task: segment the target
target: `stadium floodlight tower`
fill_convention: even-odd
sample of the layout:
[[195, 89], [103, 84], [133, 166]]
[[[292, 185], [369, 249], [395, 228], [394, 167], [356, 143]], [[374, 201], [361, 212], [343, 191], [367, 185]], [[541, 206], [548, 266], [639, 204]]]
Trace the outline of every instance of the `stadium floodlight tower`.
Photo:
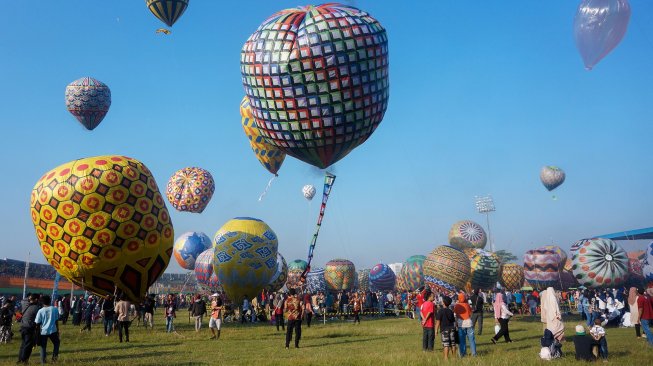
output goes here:
[[489, 213], [496, 211], [493, 199], [491, 195], [485, 196], [475, 196], [475, 203], [478, 213], [485, 214], [486, 218], [488, 233], [488, 239], [490, 246], [490, 251], [493, 252], [495, 251], [494, 245], [491, 234], [490, 226]]

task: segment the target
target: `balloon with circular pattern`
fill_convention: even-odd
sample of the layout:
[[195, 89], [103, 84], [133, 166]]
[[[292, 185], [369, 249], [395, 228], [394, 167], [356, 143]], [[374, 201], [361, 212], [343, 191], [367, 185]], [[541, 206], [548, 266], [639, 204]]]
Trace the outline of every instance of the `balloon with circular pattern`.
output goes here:
[[252, 111], [247, 97], [244, 97], [240, 103], [241, 124], [248, 139], [251, 147], [257, 159], [268, 171], [276, 176], [284, 161], [286, 156], [284, 152], [280, 150], [276, 147], [268, 143], [262, 135], [252, 115]]
[[235, 302], [241, 302], [244, 296], [252, 297], [256, 295], [268, 284], [275, 273], [277, 268], [278, 239], [273, 230], [262, 220], [246, 217], [240, 217], [227, 221], [216, 233], [213, 240], [214, 256], [213, 266], [221, 285], [229, 298]]
[[195, 266], [195, 262], [197, 258], [201, 253], [210, 248], [212, 243], [210, 238], [205, 234], [201, 232], [194, 232], [190, 231], [182, 234], [177, 239], [174, 244], [173, 250], [174, 256], [178, 264], [184, 269], [193, 270]]
[[450, 245], [458, 249], [462, 250], [470, 248], [483, 249], [487, 242], [487, 237], [483, 228], [475, 222], [468, 220], [463, 220], [453, 224], [449, 232], [448, 240]]
[[49, 171], [38, 180], [31, 193], [31, 216], [41, 250], [47, 261], [64, 277], [76, 285], [101, 296], [115, 293], [116, 288], [132, 301], [138, 301], [166, 269], [173, 251], [174, 232], [167, 208], [153, 175], [141, 161], [124, 156], [109, 155], [79, 159], [63, 164]]
[[295, 289], [300, 288], [303, 284], [301, 280], [301, 276], [304, 272], [308, 265], [306, 261], [300, 259], [296, 259], [288, 264], [288, 275], [286, 283], [286, 287], [289, 289]]
[[212, 247], [202, 252], [197, 258], [194, 269], [196, 280], [201, 289], [208, 292], [216, 292], [220, 290], [220, 283], [216, 273], [215, 274], [213, 266], [214, 250]]
[[370, 284], [373, 289], [383, 291], [390, 291], [394, 290], [395, 286], [396, 276], [393, 270], [386, 264], [378, 263], [370, 270], [369, 278]]
[[514, 290], [521, 289], [524, 283], [524, 267], [518, 264], [511, 263], [501, 264], [500, 270], [499, 279], [500, 284], [505, 288], [509, 290]]
[[470, 276], [470, 284], [474, 289], [489, 290], [495, 288], [499, 278], [500, 260], [495, 254], [481, 249], [476, 249], [471, 253], [470, 260], [470, 267], [471, 271]]
[[107, 85], [96, 79], [89, 77], [83, 77], [72, 82], [66, 87], [65, 94], [65, 101], [67, 110], [88, 130], [92, 130], [100, 124], [108, 112], [111, 105], [111, 91]]
[[400, 273], [398, 277], [398, 283], [401, 282], [405, 290], [415, 290], [424, 286], [423, 264], [427, 256], [421, 255], [415, 255], [408, 258], [402, 267]]
[[266, 288], [270, 292], [274, 292], [278, 291], [283, 287], [287, 280], [288, 276], [288, 266], [286, 261], [284, 257], [278, 251], [277, 256], [277, 264], [275, 272]]
[[326, 281], [324, 275], [326, 271], [322, 268], [311, 269], [311, 270], [306, 277], [306, 290], [308, 293], [315, 294], [320, 292], [322, 293], [326, 293], [327, 289]]
[[524, 262], [524, 275], [529, 284], [535, 288], [541, 289], [549, 287], [553, 287], [559, 284], [560, 277], [561, 255], [554, 249], [542, 247], [530, 250], [525, 253], [523, 258]]
[[267, 18], [243, 45], [241, 53], [241, 72], [244, 89], [251, 103], [254, 117], [261, 132], [268, 142], [296, 158], [323, 170], [344, 157], [368, 139], [382, 121], [389, 100], [388, 55], [388, 44], [386, 31], [377, 20], [367, 13], [356, 8], [334, 3], [313, 6], [307, 6], [283, 10]]
[[609, 239], [601, 238], [595, 238], [581, 240], [579, 245], [576, 245], [572, 252], [573, 274], [581, 285], [591, 288], [610, 287], [616, 287], [626, 282], [629, 276], [628, 265], [628, 257], [624, 249], [620, 247], [617, 243]]
[[170, 27], [180, 18], [187, 8], [189, 4], [189, 0], [146, 0], [146, 5], [148, 8], [157, 18]]
[[213, 195], [215, 188], [215, 184], [212, 175], [207, 170], [197, 167], [187, 167], [175, 172], [168, 182], [166, 191], [167, 197], [172, 206], [179, 211], [186, 212], [199, 213], [203, 212]]
[[454, 291], [464, 288], [470, 277], [471, 270], [468, 256], [460, 250], [452, 246], [444, 245], [436, 248], [428, 254], [423, 264], [424, 282], [433, 289], [441, 289], [449, 291]]
[[328, 290], [333, 292], [348, 291], [354, 288], [356, 273], [355, 266], [351, 261], [344, 259], [335, 259], [326, 263], [324, 275]]
[[305, 185], [302, 189], [302, 193], [305, 199], [306, 199], [309, 201], [311, 201], [315, 195], [316, 193], [316, 188], [312, 185]]

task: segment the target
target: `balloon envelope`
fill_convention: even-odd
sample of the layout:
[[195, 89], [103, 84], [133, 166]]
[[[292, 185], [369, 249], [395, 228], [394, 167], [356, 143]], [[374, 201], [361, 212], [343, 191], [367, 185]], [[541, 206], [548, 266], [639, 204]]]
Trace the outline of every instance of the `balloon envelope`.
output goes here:
[[346, 291], [353, 289], [354, 287], [356, 272], [354, 264], [350, 261], [345, 259], [335, 259], [328, 262], [325, 267], [325, 280], [327, 284], [328, 290], [336, 292], [345, 290]]
[[370, 287], [370, 279], [369, 277], [370, 273], [370, 269], [363, 269], [358, 271], [358, 288], [360, 291], [367, 292], [371, 290]]
[[201, 213], [206, 207], [211, 199], [215, 189], [215, 184], [212, 175], [207, 170], [196, 167], [187, 167], [175, 172], [168, 182], [166, 192], [168, 200], [175, 209], [186, 212]]
[[573, 274], [581, 285], [592, 288], [603, 287], [615, 287], [620, 285], [627, 281], [629, 275], [628, 266], [628, 258], [626, 252], [620, 246], [610, 239], [598, 238], [586, 239], [575, 243], [572, 247], [572, 266]]
[[216, 273], [214, 271], [213, 265], [214, 249], [210, 248], [202, 252], [198, 257], [195, 264], [194, 270], [197, 282], [204, 291], [215, 292], [220, 289], [220, 283]]
[[315, 195], [316, 194], [316, 190], [314, 186], [312, 185], [305, 185], [302, 189], [303, 196], [308, 200], [311, 201]]
[[476, 248], [480, 249], [484, 248], [487, 242], [487, 237], [483, 228], [475, 222], [469, 220], [465, 220], [454, 223], [451, 228], [448, 236], [450, 245], [460, 250], [471, 248]]
[[66, 87], [65, 94], [65, 101], [67, 110], [88, 130], [92, 130], [98, 126], [106, 115], [111, 105], [111, 91], [107, 85], [96, 79], [89, 77], [83, 77], [72, 82]]
[[287, 263], [285, 259], [281, 254], [282, 253], [277, 253], [277, 266], [274, 274], [270, 280], [269, 284], [265, 287], [271, 292], [275, 292], [279, 290], [283, 287], [287, 280], [288, 272], [288, 267]]
[[396, 275], [388, 265], [381, 263], [374, 266], [370, 271], [369, 277], [370, 283], [374, 290], [387, 291], [392, 291], [395, 287]]
[[460, 250], [452, 246], [444, 245], [436, 248], [427, 256], [423, 264], [424, 280], [426, 284], [435, 289], [444, 289], [450, 291], [454, 291], [458, 289], [463, 289], [469, 279], [471, 270], [468, 256]]
[[178, 237], [174, 245], [174, 256], [179, 265], [183, 268], [189, 270], [193, 270], [195, 266], [195, 261], [200, 254], [211, 247], [211, 239], [205, 234], [201, 232], [186, 232]]
[[499, 281], [502, 286], [509, 290], [519, 289], [523, 286], [524, 280], [524, 268], [518, 264], [509, 263], [501, 265], [500, 270]]
[[470, 267], [471, 271], [470, 276], [470, 280], [471, 286], [475, 289], [479, 289], [486, 290], [495, 288], [499, 277], [500, 261], [498, 257], [493, 253], [479, 249], [475, 249], [470, 257]]
[[254, 120], [248, 98], [244, 97], [240, 105], [241, 123], [245, 133], [248, 138], [251, 147], [258, 161], [271, 173], [276, 175], [283, 164], [286, 154], [274, 146], [266, 142]]
[[317, 268], [312, 270], [307, 274], [306, 281], [306, 289], [308, 293], [314, 294], [319, 292], [326, 293], [327, 289], [326, 281], [324, 275], [326, 271], [322, 268]]
[[530, 250], [525, 253], [523, 258], [524, 262], [524, 274], [525, 278], [531, 286], [541, 289], [542, 288], [552, 287], [559, 283], [560, 277], [561, 258], [560, 254], [553, 249], [549, 249], [542, 247]]
[[402, 289], [411, 291], [423, 287], [424, 285], [423, 264], [427, 256], [421, 255], [415, 255], [408, 258], [402, 267], [397, 282], [399, 287], [399, 282], [404, 288]]
[[586, 68], [590, 70], [619, 44], [623, 38], [627, 30], [631, 13], [630, 5], [627, 0], [582, 0], [579, 6], [574, 21], [574, 34], [576, 45], [580, 53]]
[[301, 276], [307, 267], [307, 262], [303, 260], [297, 259], [288, 264], [288, 275], [286, 283], [286, 287], [289, 289], [295, 289], [300, 287], [304, 284], [301, 281]]
[[170, 27], [178, 20], [188, 7], [189, 0], [146, 0], [146, 4], [149, 10], [160, 20]]
[[549, 192], [564, 183], [566, 177], [565, 172], [561, 169], [557, 167], [553, 166], [544, 166], [541, 170], [540, 175], [540, 179], [542, 183]]

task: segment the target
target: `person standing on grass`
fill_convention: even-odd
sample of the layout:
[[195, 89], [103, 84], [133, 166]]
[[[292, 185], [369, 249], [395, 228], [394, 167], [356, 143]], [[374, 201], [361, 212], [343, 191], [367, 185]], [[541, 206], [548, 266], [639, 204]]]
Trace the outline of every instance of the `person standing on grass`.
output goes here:
[[202, 299], [200, 294], [196, 294], [195, 300], [189, 308], [192, 317], [194, 317], [195, 323], [195, 331], [198, 332], [200, 331], [202, 324], [203, 317], [206, 313], [206, 303]]
[[472, 327], [476, 327], [478, 321], [478, 335], [482, 335], [483, 325], [483, 309], [484, 301], [483, 297], [479, 294], [481, 289], [476, 289], [473, 296], [470, 298], [472, 306]]
[[509, 333], [508, 323], [510, 318], [513, 314], [509, 310], [503, 300], [503, 296], [501, 293], [497, 293], [495, 298], [494, 307], [494, 315], [496, 323], [500, 324], [500, 330], [491, 340], [495, 345], [497, 341], [502, 335], [506, 343], [512, 343]]
[[354, 323], [355, 325], [358, 321], [358, 324], [360, 324], [360, 314], [362, 307], [362, 299], [361, 301], [362, 296], [358, 296], [360, 295], [358, 293], [354, 293], [354, 294], [351, 301], [352, 308], [354, 316]]
[[80, 333], [84, 331], [85, 330], [91, 331], [91, 327], [93, 319], [93, 314], [95, 310], [96, 305], [92, 296], [88, 296], [87, 300], [84, 305], [83, 312], [83, 317], [85, 322], [85, 326], [80, 330]]
[[313, 309], [312, 307], [310, 294], [305, 294], [303, 303], [304, 311], [304, 317], [306, 320], [307, 327], [309, 327], [310, 329], [311, 322], [313, 315]]
[[221, 330], [223, 303], [221, 298], [218, 293], [212, 294], [211, 311], [211, 316], [209, 322], [209, 329], [211, 330], [212, 336], [210, 339], [219, 339]]
[[301, 336], [302, 305], [296, 294], [296, 289], [289, 289], [289, 297], [285, 300], [284, 307], [287, 314], [288, 324], [286, 332], [285, 348], [288, 349], [289, 348], [290, 340], [292, 339], [293, 329], [295, 332], [295, 337], [294, 341], [295, 345], [295, 348], [299, 348], [299, 343]]
[[653, 346], [653, 334], [650, 328], [653, 324], [653, 303], [651, 299], [651, 292], [653, 292], [653, 288], [648, 289], [646, 293], [641, 287], [640, 289], [638, 289], [639, 296], [637, 300], [640, 324], [646, 336], [649, 346]]
[[124, 294], [120, 297], [120, 301], [115, 305], [115, 312], [117, 316], [119, 340], [122, 344], [123, 336], [123, 329], [125, 334], [126, 342], [129, 342], [129, 327], [131, 324], [129, 317], [129, 315], [131, 304], [127, 299]]
[[426, 290], [422, 296], [427, 300], [423, 302], [421, 308], [419, 309], [421, 322], [423, 331], [423, 336], [422, 343], [423, 351], [428, 351], [432, 352], [434, 349], [435, 329], [434, 324], [435, 313], [434, 315], [435, 307], [433, 302], [434, 296], [430, 290]]
[[32, 350], [36, 343], [36, 325], [35, 321], [39, 308], [38, 301], [39, 303], [39, 294], [29, 294], [28, 301], [22, 312], [20, 331], [22, 340], [18, 357], [18, 363], [28, 363], [32, 352]]
[[552, 287], [548, 287], [542, 294], [541, 299], [542, 299], [541, 310], [542, 317], [545, 324], [545, 328], [551, 331], [555, 339], [560, 342], [564, 341], [564, 324], [562, 321], [562, 316], [554, 290]]
[[153, 329], [154, 316], [154, 312], [155, 302], [153, 298], [149, 296], [146, 296], [143, 302], [144, 320], [144, 326]]
[[41, 364], [45, 364], [47, 354], [46, 349], [48, 340], [52, 341], [54, 348], [53, 347], [52, 361], [56, 362], [58, 357], [60, 344], [58, 320], [59, 320], [59, 313], [56, 307], [51, 306], [51, 297], [48, 295], [42, 295], [41, 300], [43, 307], [38, 312], [35, 319], [35, 324], [40, 327], [40, 337], [39, 339]]
[[435, 328], [435, 333], [440, 332], [444, 355], [444, 359], [447, 360], [450, 353], [455, 354], [456, 349], [455, 332], [456, 334], [455, 325], [455, 317], [453, 312], [449, 307], [452, 302], [451, 298], [443, 295], [442, 300], [444, 306], [438, 310], [435, 317], [436, 321]]
[[282, 330], [285, 330], [284, 320], [283, 313], [283, 308], [284, 302], [283, 298], [281, 294], [277, 294], [273, 304], [274, 306], [274, 310], [275, 322], [277, 331], [279, 331], [279, 326], [281, 326]]
[[109, 336], [114, 326], [114, 301], [111, 295], [106, 295], [102, 302], [101, 308], [103, 316], [103, 320], [104, 332], [105, 336]]
[[469, 340], [469, 344], [472, 357], [476, 357], [476, 347], [474, 330], [471, 318], [472, 310], [467, 301], [466, 295], [461, 291], [458, 295], [458, 301], [454, 307], [454, 312], [456, 316], [458, 325], [459, 345], [459, 353], [460, 357], [464, 357], [466, 353], [467, 338]]
[[636, 337], [638, 338], [642, 337], [641, 332], [641, 328], [639, 316], [639, 311], [637, 303], [638, 297], [637, 289], [634, 286], [629, 289], [628, 299], [628, 303], [630, 310], [630, 318], [631, 324], [633, 324], [635, 328]]
[[164, 304], [165, 308], [166, 328], [166, 332], [170, 333], [174, 331], [174, 318], [176, 318], [176, 304], [175, 299], [173, 294], [169, 294], [167, 299]]

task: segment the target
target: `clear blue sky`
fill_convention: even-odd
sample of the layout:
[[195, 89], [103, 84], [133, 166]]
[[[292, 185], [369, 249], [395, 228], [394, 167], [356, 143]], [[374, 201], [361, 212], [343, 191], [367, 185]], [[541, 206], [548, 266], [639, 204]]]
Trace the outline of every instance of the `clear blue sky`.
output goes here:
[[[653, 71], [653, 1], [633, 0], [631, 24], [623, 42], [591, 72], [585, 71], [573, 41], [572, 23], [578, 1], [368, 1], [354, 3], [377, 18], [388, 30], [390, 53], [390, 103], [383, 123], [366, 143], [334, 166], [337, 177], [316, 251], [317, 266], [339, 256], [353, 260], [359, 269], [379, 262], [400, 262], [415, 254], [425, 254], [445, 242], [452, 222], [469, 218], [485, 225], [484, 217], [475, 212], [474, 195], [493, 194], [497, 208], [490, 221], [497, 249], [509, 249], [520, 257], [526, 249], [553, 242], [567, 249], [576, 238], [653, 225], [653, 163]], [[141, 160], [152, 170], [161, 188], [174, 171], [186, 166], [200, 166], [213, 172], [217, 190], [208, 208], [200, 215], [171, 212], [176, 235], [192, 229], [212, 236], [224, 222], [235, 216], [253, 216], [264, 220], [279, 234], [280, 250], [288, 261], [305, 256], [319, 207], [323, 173], [289, 157], [263, 203], [256, 201], [271, 175], [257, 163], [240, 126], [239, 102], [244, 95], [239, 72], [240, 47], [261, 21], [277, 10], [298, 5], [297, 1], [193, 1], [167, 37], [153, 32], [162, 25], [147, 9], [143, 1], [26, 1], [6, 1], [0, 14], [0, 86], [2, 191], [0, 257], [24, 259], [31, 249], [33, 261], [43, 262], [29, 215], [29, 194], [36, 180], [48, 169], [77, 158], [105, 154], [125, 154]], [[83, 76], [92, 76], [111, 86], [113, 103], [103, 123], [92, 132], [85, 131], [64, 107], [64, 86]], [[539, 169], [551, 163], [567, 171], [567, 182], [554, 193], [560, 198], [555, 202], [539, 181]], [[318, 197], [310, 207], [300, 193], [306, 183], [318, 186]], [[181, 271], [173, 259], [168, 271]]]

